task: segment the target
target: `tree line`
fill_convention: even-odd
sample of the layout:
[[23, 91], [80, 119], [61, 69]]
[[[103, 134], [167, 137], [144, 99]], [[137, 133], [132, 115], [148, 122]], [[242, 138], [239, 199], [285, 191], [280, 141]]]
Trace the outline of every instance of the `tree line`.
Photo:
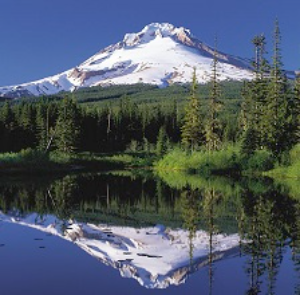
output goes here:
[[[236, 140], [241, 142], [241, 149], [242, 153], [249, 156], [258, 150], [267, 150], [277, 157], [281, 156], [285, 152], [289, 150], [296, 144], [300, 142], [300, 75], [297, 75], [295, 83], [290, 83], [283, 68], [280, 44], [281, 40], [281, 35], [278, 20], [276, 20], [273, 36], [273, 54], [271, 64], [266, 58], [266, 39], [264, 35], [257, 35], [252, 41], [254, 47], [255, 55], [253, 63], [254, 73], [254, 79], [245, 83], [241, 92], [242, 102], [240, 114], [237, 123], [238, 134]], [[220, 150], [225, 143], [224, 134], [224, 129], [220, 120], [220, 110], [222, 107], [222, 103], [220, 99], [220, 84], [218, 80], [218, 65], [217, 52], [215, 49], [211, 73], [210, 91], [207, 115], [201, 117], [201, 101], [196, 95], [196, 91], [197, 84], [195, 71], [194, 73], [190, 96], [185, 111], [184, 123], [181, 129], [181, 133], [182, 137], [181, 141], [186, 150], [193, 150], [205, 147], [208, 152], [213, 151]]]
[[255, 71], [255, 78], [249, 83], [245, 84], [243, 91], [243, 103], [241, 117], [241, 126], [243, 130], [243, 151], [248, 154], [256, 150], [266, 149], [271, 151], [275, 155], [279, 155], [288, 150], [294, 145], [300, 141], [300, 79], [298, 74], [294, 86], [289, 82], [282, 68], [282, 59], [280, 46], [281, 36], [278, 21], [276, 21], [273, 36], [273, 51], [272, 62], [271, 66], [265, 57], [266, 52], [265, 48], [266, 42], [264, 35], [257, 36], [252, 40], [255, 50], [255, 59], [254, 63]]
[[71, 153], [83, 151], [100, 152], [109, 152], [122, 151], [129, 149], [135, 151], [142, 149], [146, 151], [155, 150], [159, 132], [164, 139], [167, 133], [170, 141], [177, 143], [180, 139], [180, 127], [177, 103], [167, 104], [160, 103], [153, 106], [145, 104], [139, 105], [126, 97], [119, 100], [117, 104], [109, 104], [101, 108], [88, 108], [67, 95], [62, 101], [43, 101], [32, 103], [11, 104], [7, 101], [0, 109], [0, 152], [16, 152], [28, 148], [38, 149], [42, 151], [58, 150], [65, 153]]
[[[271, 64], [266, 58], [266, 39], [264, 35], [257, 35], [252, 41], [254, 48], [254, 77], [252, 81], [244, 82], [239, 99], [228, 97], [228, 92], [234, 95], [239, 86], [221, 83], [218, 79], [218, 54], [215, 46], [211, 71], [211, 81], [208, 86], [199, 85], [196, 78], [197, 74], [195, 68], [190, 87], [190, 94], [186, 95], [186, 86], [175, 86], [167, 90], [161, 90], [148, 86], [127, 87], [123, 86], [108, 90], [90, 89], [77, 92], [71, 98], [68, 94], [62, 99], [49, 98], [6, 102], [0, 106], [0, 152], [16, 152], [28, 148], [38, 149], [45, 152], [56, 150], [66, 153], [86, 151], [95, 152], [121, 152], [125, 150], [151, 152], [155, 151], [160, 156], [176, 145], [188, 151], [203, 149], [209, 152], [221, 149], [228, 142], [241, 143], [241, 152], [248, 156], [259, 150], [267, 150], [279, 157], [300, 141], [300, 75], [295, 82], [289, 81], [283, 68], [280, 45], [281, 36], [278, 21], [276, 21], [273, 37], [273, 54]], [[101, 102], [96, 100], [101, 91], [108, 93], [113, 100], [101, 98]], [[154, 95], [167, 95], [165, 99], [154, 99]], [[145, 92], [149, 99], [141, 94], [139, 91]], [[187, 97], [187, 103], [183, 104], [183, 97]], [[90, 99], [98, 102], [91, 104]], [[136, 98], [142, 95], [142, 100]], [[123, 90], [126, 94], [121, 96]]]

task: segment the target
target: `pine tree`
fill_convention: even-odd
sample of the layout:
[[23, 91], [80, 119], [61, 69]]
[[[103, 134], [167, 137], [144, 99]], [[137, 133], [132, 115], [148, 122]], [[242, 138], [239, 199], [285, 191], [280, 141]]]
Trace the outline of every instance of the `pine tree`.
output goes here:
[[206, 143], [206, 147], [209, 152], [221, 149], [221, 124], [218, 118], [218, 114], [221, 107], [221, 103], [220, 99], [221, 93], [220, 87], [218, 79], [218, 74], [217, 70], [218, 64], [217, 47], [215, 44], [215, 49], [214, 51], [212, 67], [211, 84], [211, 89], [209, 99], [209, 105], [208, 116], [206, 124], [205, 133]]
[[294, 106], [293, 104], [294, 114], [293, 118], [294, 132], [295, 142], [300, 143], [300, 73], [298, 73], [297, 76], [295, 84], [294, 99]]
[[245, 81], [244, 80], [243, 86], [241, 90], [241, 96], [242, 100], [241, 107], [241, 112], [239, 118], [239, 126], [241, 130], [242, 133], [246, 132], [248, 130], [249, 126], [251, 111], [250, 113], [251, 107], [251, 98], [249, 94], [249, 83], [248, 83]]
[[1, 110], [1, 119], [4, 125], [4, 127], [10, 130], [12, 130], [15, 126], [15, 117], [10, 104], [7, 102], [6, 101]]
[[76, 102], [68, 97], [65, 97], [60, 106], [58, 118], [56, 123], [54, 140], [57, 148], [62, 152], [68, 153], [72, 153], [76, 150], [78, 145], [79, 129], [79, 110]]
[[157, 136], [156, 150], [156, 154], [161, 157], [162, 156], [166, 153], [167, 149], [167, 136], [165, 128], [165, 126], [163, 126], [159, 129], [158, 138]]
[[3, 127], [3, 134], [1, 142], [1, 149], [6, 152], [9, 151], [14, 151], [15, 149], [13, 141], [13, 137], [17, 124], [15, 119], [15, 115], [12, 109], [10, 104], [6, 101], [1, 110], [1, 119]]
[[286, 116], [287, 104], [286, 94], [285, 91], [287, 87], [282, 70], [281, 52], [280, 47], [281, 37], [278, 20], [276, 18], [273, 40], [273, 53], [269, 87], [268, 88], [268, 93], [266, 101], [267, 108], [266, 115], [266, 124], [265, 128], [266, 132], [266, 145], [275, 155], [279, 155], [284, 148], [284, 140], [280, 140], [284, 138], [284, 125]]
[[265, 104], [267, 92], [268, 79], [265, 74], [268, 70], [268, 63], [264, 56], [266, 52], [265, 47], [265, 38], [263, 34], [253, 37], [252, 42], [254, 46], [255, 55], [253, 64], [254, 72], [254, 79], [245, 85], [242, 91], [242, 95], [243, 101], [242, 105], [241, 118], [244, 129], [242, 140], [242, 151], [249, 155], [253, 153], [256, 149], [262, 149], [266, 138], [265, 129], [266, 122], [264, 118], [266, 113], [266, 104]]
[[248, 156], [253, 154], [257, 148], [257, 142], [258, 138], [256, 130], [255, 130], [251, 127], [245, 131], [243, 138], [242, 136], [242, 141], [241, 150], [243, 154]]
[[202, 144], [203, 140], [203, 133], [202, 128], [203, 130], [202, 123], [200, 117], [200, 101], [197, 95], [197, 91], [198, 85], [197, 86], [196, 68], [194, 68], [190, 95], [188, 99], [188, 102], [185, 109], [184, 123], [181, 129], [181, 140], [182, 144], [186, 150], [192, 151], [198, 148]]
[[266, 52], [265, 47], [266, 44], [265, 37], [262, 33], [261, 35], [255, 36], [252, 42], [255, 48], [255, 60], [254, 64], [255, 72], [255, 77], [251, 84], [251, 93], [252, 97], [251, 110], [251, 122], [250, 124], [256, 137], [255, 141], [256, 149], [261, 149], [263, 148], [266, 136], [264, 132], [266, 123], [264, 119], [266, 112], [266, 98], [268, 89], [268, 84], [269, 80], [266, 76], [269, 66], [267, 61], [265, 57]]
[[20, 114], [18, 119], [19, 129], [19, 133], [22, 138], [23, 138], [22, 143], [22, 144], [24, 148], [28, 147], [32, 147], [33, 148], [35, 144], [35, 108], [32, 104], [28, 103], [23, 103], [25, 104], [21, 104]]
[[37, 108], [36, 117], [36, 123], [35, 121], [36, 127], [36, 135], [38, 148], [41, 150], [46, 151], [48, 145], [49, 137], [49, 108], [44, 105], [40, 104]]

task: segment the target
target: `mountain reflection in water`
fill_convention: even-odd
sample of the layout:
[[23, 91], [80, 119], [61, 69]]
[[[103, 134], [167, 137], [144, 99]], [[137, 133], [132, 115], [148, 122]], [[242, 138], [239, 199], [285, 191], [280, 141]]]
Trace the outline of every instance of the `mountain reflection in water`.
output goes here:
[[[55, 235], [72, 242], [91, 255], [97, 258], [104, 263], [118, 269], [123, 277], [132, 278], [136, 279], [142, 286], [149, 288], [165, 288], [172, 284], [178, 285], [184, 282], [188, 274], [195, 271], [200, 266], [207, 264], [207, 257], [209, 250], [209, 235], [204, 231], [196, 231], [193, 240], [193, 261], [190, 265], [189, 252], [189, 233], [181, 229], [172, 229], [161, 226], [142, 228], [124, 227], [78, 223], [70, 221], [64, 222], [51, 215], [40, 216], [35, 213], [23, 217], [19, 217], [0, 214], [1, 221], [15, 223], [25, 226], [31, 227], [50, 234]], [[215, 236], [216, 245], [214, 251], [215, 258], [219, 259], [225, 256], [238, 253], [239, 237], [235, 234], [226, 236], [220, 234]]]
[[235, 182], [222, 178], [206, 179], [182, 174], [164, 175], [154, 178], [150, 175], [132, 175], [125, 171], [111, 174], [98, 174], [73, 175], [58, 179], [41, 181], [7, 181], [0, 185], [1, 224], [13, 223], [34, 228], [55, 235], [72, 242], [94, 257], [120, 271], [122, 277], [134, 278], [143, 286], [149, 288], [166, 288], [171, 285], [178, 285], [189, 282], [188, 277], [200, 269], [207, 271], [209, 282], [209, 293], [214, 295], [218, 265], [216, 261], [226, 257], [241, 257], [241, 269], [248, 278], [248, 285], [244, 286], [245, 294], [257, 294], [261, 292], [269, 294], [279, 294], [278, 280], [281, 276], [282, 262], [289, 260], [288, 268], [293, 270], [291, 278], [286, 278], [285, 284], [293, 284], [295, 293], [299, 292], [300, 250], [300, 204], [295, 187], [291, 183], [287, 186], [273, 183], [269, 180], [257, 180], [245, 179]]

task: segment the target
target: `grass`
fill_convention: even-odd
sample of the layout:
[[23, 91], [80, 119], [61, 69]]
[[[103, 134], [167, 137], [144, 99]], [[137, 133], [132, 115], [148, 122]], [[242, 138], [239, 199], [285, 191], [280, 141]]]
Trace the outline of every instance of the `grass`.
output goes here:
[[0, 166], [2, 169], [8, 167], [17, 167], [28, 166], [29, 164], [35, 166], [33, 167], [39, 166], [43, 166], [44, 164], [49, 162], [49, 156], [46, 154], [30, 149], [25, 149], [27, 150], [22, 150], [18, 153], [4, 153], [0, 154]]
[[234, 177], [238, 177], [242, 175], [247, 176], [262, 175], [262, 172], [273, 168], [275, 160], [271, 153], [265, 150], [259, 150], [254, 152], [254, 154], [247, 156], [241, 153], [240, 147], [237, 143], [236, 145], [227, 145], [222, 150], [210, 152], [202, 150], [189, 153], [177, 148], [167, 154], [160, 160], [154, 163], [155, 170], [174, 170], [195, 172], [203, 176], [216, 175], [221, 175]]
[[111, 163], [116, 163], [121, 164], [127, 168], [133, 168], [138, 167], [136, 168], [144, 167], [144, 168], [148, 167], [152, 167], [153, 163], [156, 158], [157, 157], [153, 154], [148, 154], [140, 152], [133, 153], [131, 152], [127, 152], [129, 153], [124, 153], [109, 155], [104, 155], [101, 159]]
[[179, 149], [175, 149], [169, 153], [165, 155], [162, 159], [155, 163], [155, 170], [175, 170], [196, 171], [203, 175], [208, 175], [215, 172], [232, 172], [236, 171], [237, 166], [240, 161], [239, 151], [239, 147], [235, 146], [229, 145], [222, 150], [209, 153], [206, 151], [196, 151], [189, 154]]
[[289, 156], [289, 161], [288, 165], [282, 166], [278, 165], [273, 169], [264, 173], [264, 175], [277, 179], [287, 179], [291, 178], [298, 179], [300, 178], [300, 144], [298, 144], [290, 151]]
[[262, 175], [275, 178], [300, 178], [300, 146], [298, 143], [290, 152], [289, 157], [289, 165], [285, 166], [274, 166], [274, 159], [271, 153], [265, 150], [256, 151], [253, 155], [247, 157], [241, 154], [239, 145], [228, 145], [219, 151], [208, 152], [204, 150], [196, 151], [188, 153], [178, 148], [172, 150], [158, 160], [156, 155], [152, 153], [134, 152], [126, 152], [114, 154], [95, 154], [87, 152], [83, 153], [66, 154], [56, 151], [46, 154], [41, 151], [30, 149], [23, 150], [17, 153], [6, 153], [0, 154], [0, 173], [15, 172], [47, 172], [85, 170], [97, 170], [101, 171], [105, 170], [131, 168], [154, 168], [155, 171], [177, 171], [194, 172], [203, 176], [218, 175], [237, 177], [244, 175], [252, 176], [255, 175], [261, 176]]
[[147, 167], [151, 166], [155, 157], [152, 155], [148, 155], [141, 153], [105, 154], [81, 153], [68, 154], [54, 151], [47, 154], [41, 151], [31, 149], [27, 149], [16, 153], [4, 153], [0, 154], [0, 173], [10, 174], [25, 173], [49, 173], [77, 171], [88, 170], [99, 171], [115, 169], [120, 169], [136, 167]]

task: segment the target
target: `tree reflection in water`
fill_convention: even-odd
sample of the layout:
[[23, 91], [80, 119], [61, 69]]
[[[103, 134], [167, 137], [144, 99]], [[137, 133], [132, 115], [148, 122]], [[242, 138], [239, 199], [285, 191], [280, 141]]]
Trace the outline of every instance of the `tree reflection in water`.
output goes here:
[[258, 294], [266, 290], [266, 294], [276, 294], [276, 284], [284, 256], [290, 247], [295, 272], [298, 276], [298, 282], [295, 286], [295, 293], [300, 293], [300, 196], [296, 195], [297, 190], [283, 185], [275, 184], [268, 180], [243, 179], [235, 182], [222, 178], [216, 178], [204, 179], [198, 176], [182, 174], [172, 175], [160, 175], [161, 179], [148, 176], [133, 176], [127, 172], [113, 173], [115, 174], [101, 174], [69, 175], [60, 179], [19, 180], [11, 180], [0, 183], [0, 209], [5, 213], [15, 210], [20, 214], [36, 212], [41, 215], [52, 214], [65, 221], [67, 228], [69, 218], [84, 222], [103, 223], [111, 223], [117, 225], [140, 226], [152, 225], [160, 223], [173, 228], [182, 226], [189, 231], [189, 243], [190, 273], [195, 272], [199, 267], [193, 257], [194, 247], [193, 241], [198, 230], [205, 229], [209, 236], [208, 268], [209, 280], [209, 293], [213, 294], [214, 277], [217, 267], [214, 263], [215, 256], [214, 251], [216, 241], [215, 236], [220, 232], [227, 234], [239, 233], [241, 241], [241, 256], [246, 257], [246, 263], [244, 268], [249, 280], [249, 285], [246, 289], [245, 294]]

